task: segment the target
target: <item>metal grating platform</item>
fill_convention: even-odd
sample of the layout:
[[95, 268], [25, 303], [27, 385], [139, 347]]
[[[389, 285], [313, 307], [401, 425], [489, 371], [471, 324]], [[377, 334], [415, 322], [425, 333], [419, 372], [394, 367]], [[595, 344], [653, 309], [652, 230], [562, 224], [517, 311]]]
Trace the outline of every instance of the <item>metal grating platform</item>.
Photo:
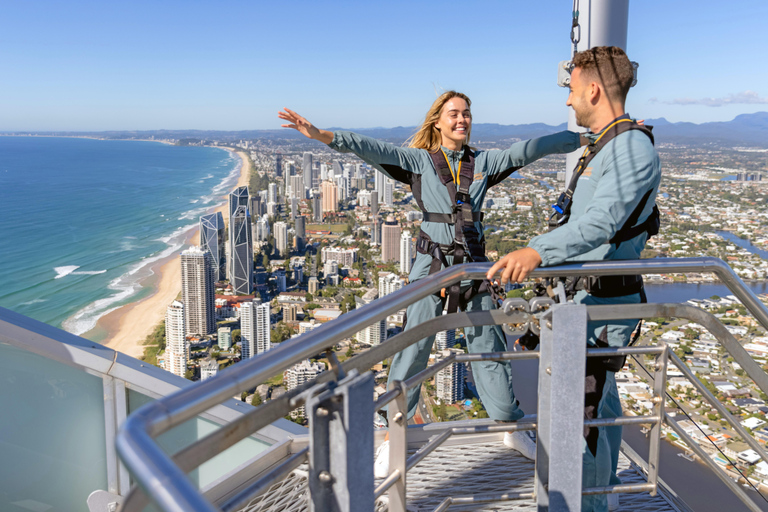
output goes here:
[[[496, 441], [476, 444], [471, 443], [440, 447], [408, 473], [408, 510], [414, 512], [431, 512], [449, 495], [454, 497], [497, 492], [531, 492], [534, 482], [534, 463]], [[309, 511], [306, 466], [295, 471], [265, 494], [252, 500], [241, 512], [298, 512]], [[655, 497], [643, 494], [621, 494], [619, 511], [630, 512], [679, 512], [676, 508], [660, 494]], [[535, 500], [518, 500], [490, 504], [464, 505], [452, 505], [448, 511], [536, 512]], [[619, 475], [623, 483], [645, 483], [646, 479], [640, 470], [622, 453], [619, 462]], [[388, 511], [386, 496], [377, 503], [376, 512]]]

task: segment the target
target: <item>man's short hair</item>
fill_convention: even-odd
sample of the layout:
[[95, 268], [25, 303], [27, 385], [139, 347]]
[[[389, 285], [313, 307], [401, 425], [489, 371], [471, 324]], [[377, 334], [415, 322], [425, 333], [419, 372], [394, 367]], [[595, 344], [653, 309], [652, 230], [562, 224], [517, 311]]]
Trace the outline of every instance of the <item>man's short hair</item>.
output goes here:
[[613, 46], [600, 46], [576, 53], [572, 60], [573, 66], [580, 68], [585, 79], [601, 83], [611, 101], [619, 101], [624, 102], [634, 78], [634, 69], [625, 52], [620, 48]]

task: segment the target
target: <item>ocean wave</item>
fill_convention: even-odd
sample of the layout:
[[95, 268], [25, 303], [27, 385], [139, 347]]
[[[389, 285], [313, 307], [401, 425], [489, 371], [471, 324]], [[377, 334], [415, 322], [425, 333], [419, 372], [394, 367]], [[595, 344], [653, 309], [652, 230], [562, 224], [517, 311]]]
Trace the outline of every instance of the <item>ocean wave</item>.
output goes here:
[[77, 271], [77, 269], [81, 267], [75, 265], [56, 267], [55, 266], [54, 270], [58, 275], [53, 279], [59, 279], [68, 275], [95, 275], [102, 274], [107, 272], [107, 270], [91, 271]]
[[22, 306], [31, 305], [40, 303], [47, 302], [47, 299], [34, 299], [29, 301], [21, 303]]
[[189, 201], [191, 202], [189, 203], [195, 204], [199, 202], [199, 199], [194, 199]]
[[150, 267], [158, 261], [167, 257], [180, 250], [184, 245], [184, 241], [189, 230], [198, 226], [193, 224], [176, 229], [170, 236], [160, 239], [169, 246], [160, 252], [144, 258], [129, 268], [126, 272], [109, 283], [107, 288], [118, 292], [105, 298], [97, 300], [81, 309], [62, 323], [62, 327], [67, 331], [76, 335], [81, 335], [93, 329], [100, 318], [119, 308], [118, 303], [127, 299], [139, 292], [142, 287], [141, 282], [155, 273]]
[[80, 267], [72, 264], [71, 266], [67, 266], [55, 267], [53, 270], [58, 274], [54, 279], [59, 279], [66, 276], [70, 274]]

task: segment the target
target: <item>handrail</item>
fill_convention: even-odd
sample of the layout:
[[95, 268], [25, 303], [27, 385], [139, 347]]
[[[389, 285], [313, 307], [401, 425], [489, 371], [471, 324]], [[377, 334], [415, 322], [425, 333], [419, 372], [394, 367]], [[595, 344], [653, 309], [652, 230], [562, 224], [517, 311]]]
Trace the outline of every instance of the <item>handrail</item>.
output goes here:
[[[139, 484], [156, 503], [167, 510], [215, 510], [200, 495], [184, 474], [159, 447], [152, 438], [222, 402], [242, 390], [254, 387], [279, 372], [334, 345], [338, 339], [351, 336], [377, 321], [384, 319], [404, 306], [436, 292], [459, 280], [483, 279], [491, 263], [472, 263], [448, 268], [345, 315], [343, 322], [331, 322], [291, 340], [256, 358], [239, 364], [224, 373], [162, 399], [144, 406], [126, 420], [117, 438], [118, 451], [125, 464], [131, 471]], [[711, 272], [720, 278], [762, 325], [768, 328], [768, 311], [727, 264], [716, 258], [697, 258], [609, 261], [580, 263], [536, 269], [530, 277], [641, 274], [658, 273]]]

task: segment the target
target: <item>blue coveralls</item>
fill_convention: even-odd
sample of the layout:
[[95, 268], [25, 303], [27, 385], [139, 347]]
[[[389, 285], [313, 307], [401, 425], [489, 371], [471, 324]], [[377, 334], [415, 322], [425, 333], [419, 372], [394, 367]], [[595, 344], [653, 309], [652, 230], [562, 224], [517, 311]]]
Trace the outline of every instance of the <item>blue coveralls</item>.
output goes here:
[[[648, 235], [644, 233], [617, 246], [608, 242], [624, 224], [647, 192], [653, 190], [639, 218], [638, 224], [643, 222], [652, 212], [661, 177], [659, 157], [648, 136], [638, 130], [630, 130], [610, 140], [593, 159], [578, 181], [573, 198], [569, 221], [554, 231], [533, 238], [528, 244], [542, 257], [542, 266], [558, 265], [564, 262], [639, 259]], [[584, 440], [583, 486], [588, 487], [620, 484], [616, 474], [622, 430], [618, 427], [599, 427], [596, 453], [594, 457]], [[593, 347], [605, 328], [609, 346], [618, 347], [627, 346], [639, 320], [588, 322], [588, 345]], [[597, 412], [598, 417], [617, 417], [623, 415], [613, 372], [606, 372], [605, 381]], [[595, 297], [582, 290], [574, 297], [574, 302], [588, 305], [640, 303], [640, 294], [609, 298]], [[606, 495], [585, 496], [582, 501], [582, 512], [607, 510]], [[585, 135], [594, 141], [601, 133]], [[617, 119], [628, 118], [626, 114]]]
[[[389, 177], [394, 178], [381, 165], [396, 166], [405, 171], [420, 175], [423, 204], [427, 212], [451, 214], [452, 207], [447, 188], [440, 180], [428, 152], [422, 149], [400, 147], [347, 131], [336, 131], [329, 146], [337, 151], [353, 153]], [[507, 150], [475, 151], [474, 177], [469, 190], [473, 211], [481, 211], [488, 185], [489, 177], [509, 169], [522, 167], [546, 155], [573, 151], [580, 146], [579, 134], [565, 131], [555, 134], [516, 143]], [[509, 362], [488, 362], [471, 362], [479, 396], [491, 419], [503, 421], [515, 421], [524, 415], [514, 396]], [[389, 381], [404, 380], [426, 368], [435, 336], [431, 335], [408, 347], [393, 358], [389, 374]], [[468, 348], [470, 353], [506, 351], [505, 337], [499, 326], [465, 327]], [[442, 303], [436, 296], [429, 296], [408, 306], [406, 330], [442, 314]], [[425, 221], [420, 228], [436, 243], [449, 245], [454, 241], [454, 225]], [[412, 282], [427, 276], [432, 259], [429, 255], [418, 253], [408, 279]], [[474, 296], [469, 302], [466, 311], [489, 310], [495, 307], [488, 293]], [[408, 418], [412, 417], [418, 407], [420, 386], [408, 390]], [[452, 169], [456, 170], [465, 150], [453, 151], [443, 147]], [[483, 233], [482, 223], [475, 222], [478, 232]], [[446, 258], [450, 264], [452, 257]]]

